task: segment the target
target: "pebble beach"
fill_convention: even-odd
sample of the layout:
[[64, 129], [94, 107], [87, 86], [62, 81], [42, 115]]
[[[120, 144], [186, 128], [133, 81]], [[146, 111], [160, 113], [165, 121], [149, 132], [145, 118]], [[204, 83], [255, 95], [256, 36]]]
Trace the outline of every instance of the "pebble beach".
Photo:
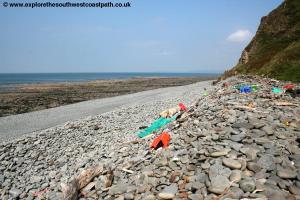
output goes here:
[[[109, 112], [75, 121], [69, 121], [63, 124], [6, 141], [0, 143], [0, 199], [148, 199], [189, 199], [193, 200], [246, 199], [266, 200], [300, 199], [300, 150], [299, 146], [300, 128], [300, 98], [283, 92], [278, 94], [272, 93], [272, 87], [281, 88], [287, 83], [271, 79], [247, 76], [237, 76], [207, 87], [207, 94], [200, 85], [184, 86], [186, 89], [164, 95], [150, 102], [131, 104]], [[177, 119], [145, 138], [136, 137], [138, 133], [157, 119], [162, 111], [178, 105], [180, 102], [187, 106], [189, 112], [181, 112]], [[151, 142], [163, 131], [167, 131], [171, 138], [168, 147], [155, 150], [150, 148]], [[242, 93], [234, 86], [241, 85], [256, 85], [256, 90], [248, 93]], [[84, 181], [81, 180], [82, 174], [86, 175]]]

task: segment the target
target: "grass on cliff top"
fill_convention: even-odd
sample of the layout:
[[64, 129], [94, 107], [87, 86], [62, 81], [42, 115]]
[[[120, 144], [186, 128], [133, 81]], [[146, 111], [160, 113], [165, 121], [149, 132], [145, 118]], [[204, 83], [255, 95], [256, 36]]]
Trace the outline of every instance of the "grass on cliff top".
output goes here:
[[249, 56], [249, 62], [246, 64], [240, 64], [233, 69], [240, 73], [246, 73], [264, 75], [278, 79], [283, 80], [300, 81], [300, 0], [288, 0], [271, 13], [265, 26], [256, 36], [256, 41], [254, 41], [255, 48]]

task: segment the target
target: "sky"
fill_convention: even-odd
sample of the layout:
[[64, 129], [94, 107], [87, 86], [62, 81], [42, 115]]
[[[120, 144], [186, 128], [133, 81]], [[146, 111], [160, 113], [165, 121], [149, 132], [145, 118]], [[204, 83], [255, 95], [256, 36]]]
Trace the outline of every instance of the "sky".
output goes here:
[[[0, 0], [0, 73], [32, 73], [65, 72], [221, 72], [234, 66], [237, 62], [242, 51], [254, 35], [260, 22], [260, 18], [266, 15], [280, 4], [283, 0], [162, 0], [131, 0], [131, 8], [4, 8]], [[119, 0], [111, 2], [127, 2], [127, 0]], [[24, 0], [14, 1], [15, 2], [25, 2]], [[85, 2], [99, 2], [89, 0]], [[55, 2], [65, 2], [57, 0]], [[27, 2], [36, 2], [28, 0]]]

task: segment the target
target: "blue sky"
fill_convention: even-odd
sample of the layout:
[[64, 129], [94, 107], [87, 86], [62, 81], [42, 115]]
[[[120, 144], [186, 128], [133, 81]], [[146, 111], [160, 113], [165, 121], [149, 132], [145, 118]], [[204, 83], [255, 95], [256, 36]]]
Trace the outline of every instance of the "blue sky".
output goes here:
[[[261, 17], [266, 15], [280, 4], [282, 0], [163, 0], [136, 0], [131, 2], [131, 8], [39, 8], [32, 9], [26, 8], [3, 8], [1, 0], [0, 11], [0, 73], [45, 72], [180, 72], [221, 72], [226, 69], [230, 68], [236, 64], [243, 48], [247, 45], [257, 30]], [[127, 0], [120, 0], [112, 2], [127, 2]]]

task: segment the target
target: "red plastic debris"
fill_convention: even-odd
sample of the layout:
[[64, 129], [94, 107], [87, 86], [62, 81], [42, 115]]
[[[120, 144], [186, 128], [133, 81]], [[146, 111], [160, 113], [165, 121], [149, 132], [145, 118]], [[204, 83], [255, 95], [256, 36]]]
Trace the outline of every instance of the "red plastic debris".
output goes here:
[[154, 148], [155, 150], [161, 147], [165, 148], [169, 146], [170, 136], [167, 132], [163, 132], [163, 133], [154, 139], [151, 145], [151, 148]]
[[283, 87], [285, 89], [293, 89], [294, 87], [294, 85], [292, 84], [288, 84]]
[[187, 110], [186, 106], [182, 103], [179, 103], [180, 110], [182, 110], [187, 111]]

